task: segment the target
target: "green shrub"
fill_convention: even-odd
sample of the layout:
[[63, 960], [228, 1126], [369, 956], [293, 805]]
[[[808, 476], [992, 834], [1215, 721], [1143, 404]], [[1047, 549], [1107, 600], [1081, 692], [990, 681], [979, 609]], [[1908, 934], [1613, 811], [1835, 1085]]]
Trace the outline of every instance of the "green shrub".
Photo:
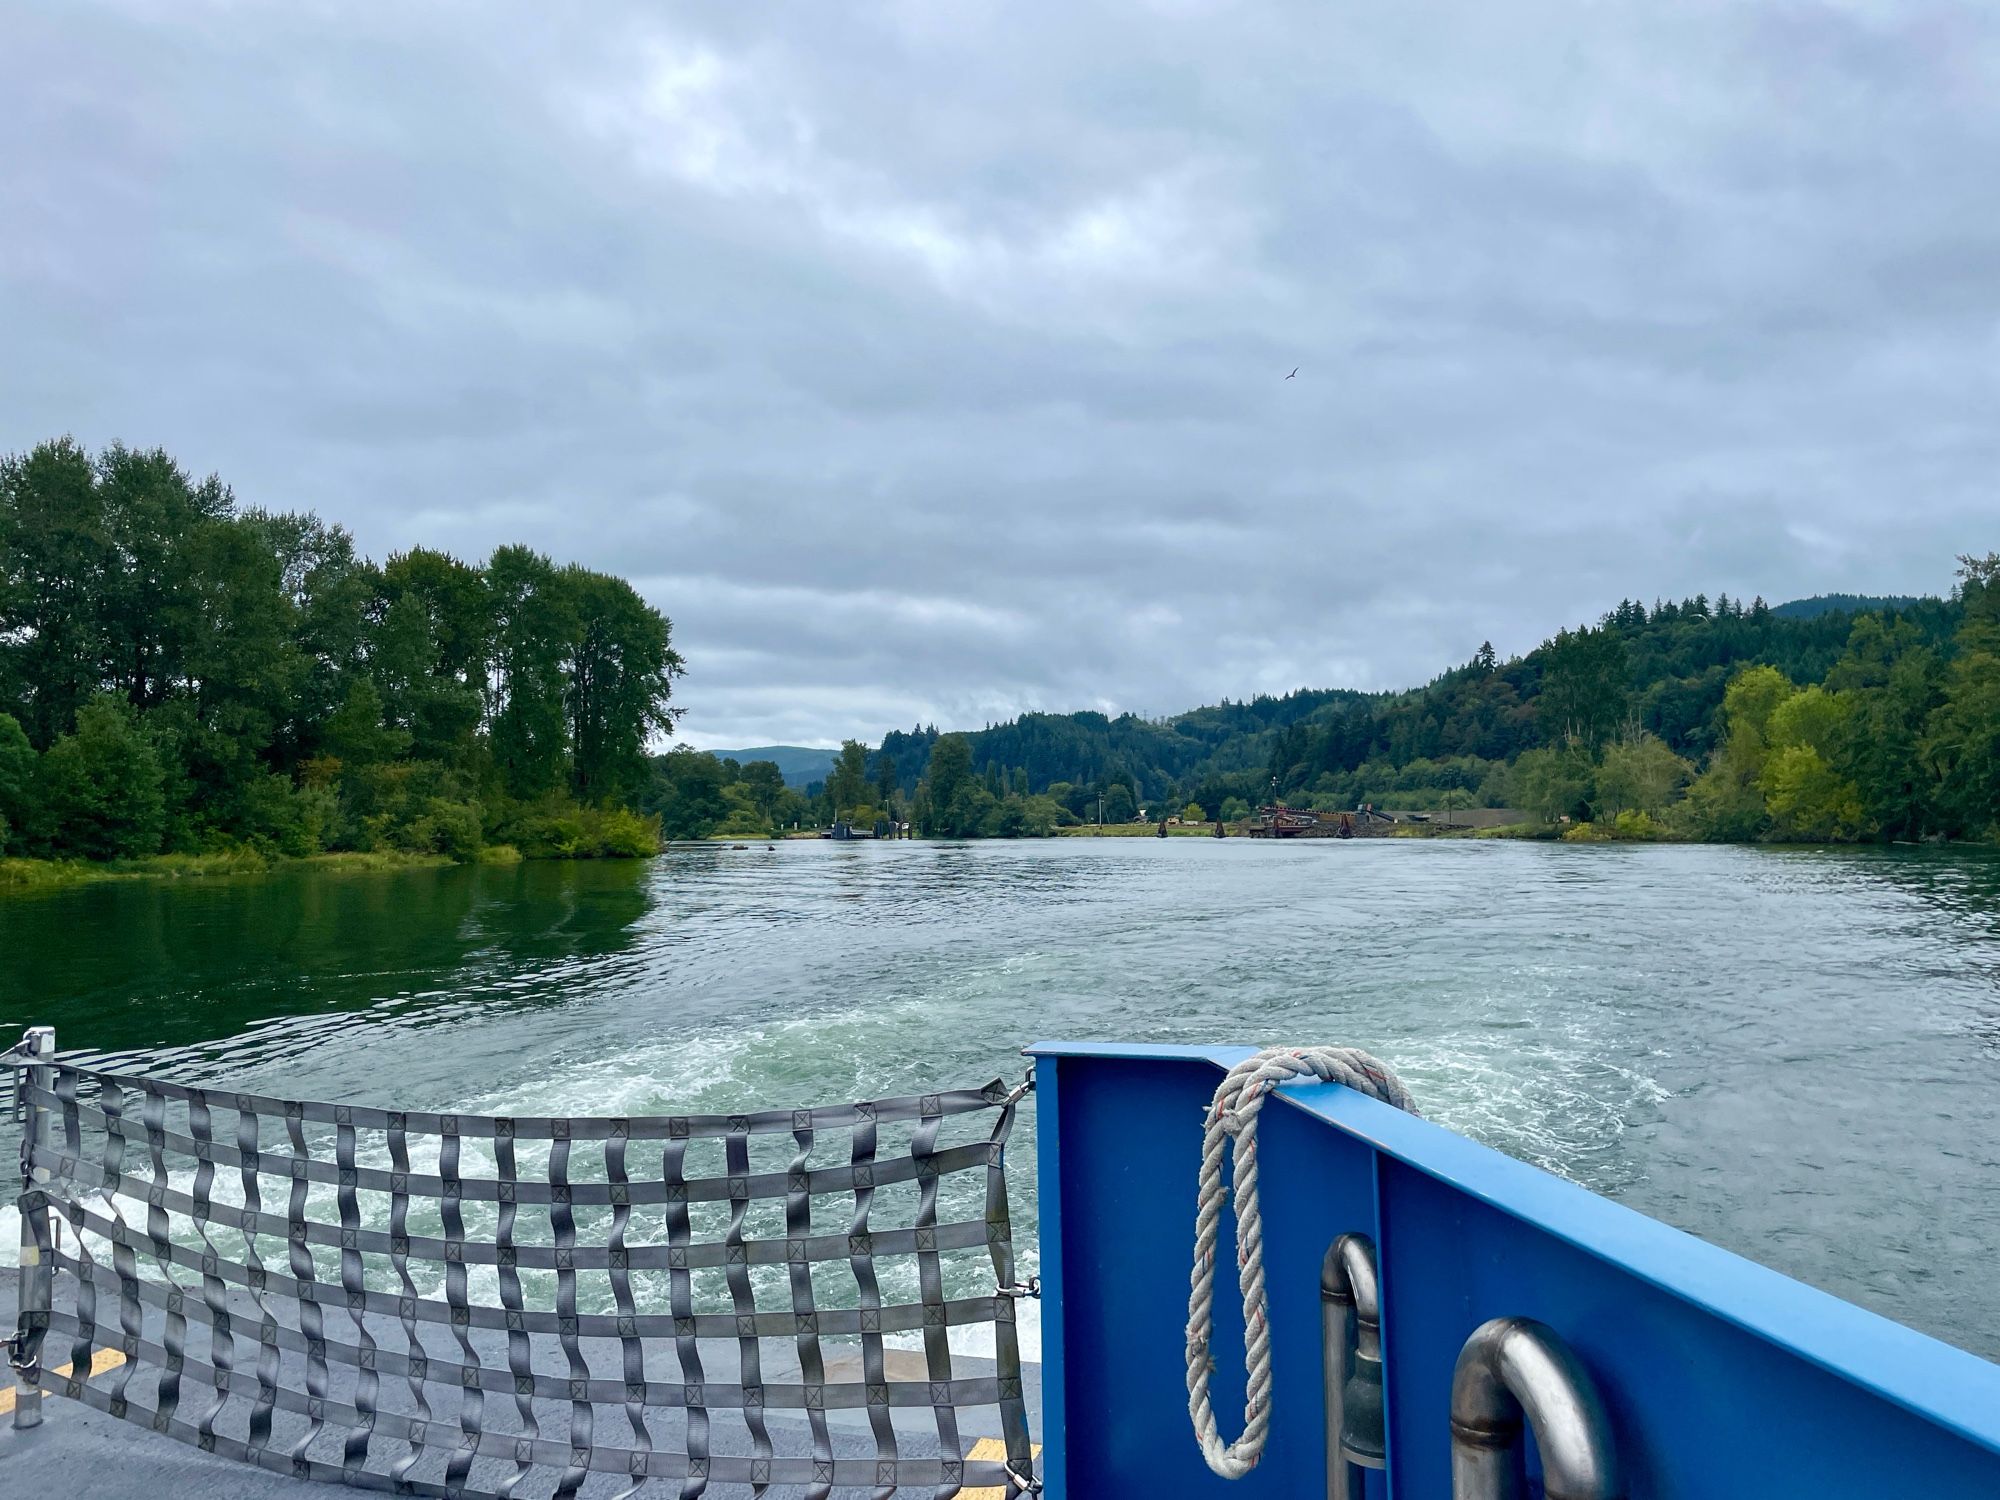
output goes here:
[[139, 726], [131, 709], [120, 700], [105, 694], [79, 711], [76, 732], [57, 739], [41, 759], [38, 780], [49, 845], [55, 853], [98, 860], [141, 857], [159, 851], [165, 812], [162, 769], [151, 742]]
[[650, 857], [660, 851], [660, 818], [620, 807], [585, 807], [556, 792], [529, 803], [507, 805], [488, 832], [494, 840], [513, 845], [525, 859]]
[[1584, 843], [1591, 842], [1609, 842], [1615, 838], [1615, 831], [1611, 826], [1582, 821], [1571, 824], [1561, 832], [1561, 839], [1566, 842]]
[[248, 844], [289, 858], [306, 857], [320, 852], [337, 818], [337, 799], [325, 788], [297, 788], [285, 777], [267, 774], [257, 777], [246, 786], [244, 796], [244, 822]]
[[1575, 823], [1563, 831], [1560, 838], [1569, 842], [1657, 842], [1673, 837], [1669, 829], [1644, 811], [1628, 809], [1609, 821]]

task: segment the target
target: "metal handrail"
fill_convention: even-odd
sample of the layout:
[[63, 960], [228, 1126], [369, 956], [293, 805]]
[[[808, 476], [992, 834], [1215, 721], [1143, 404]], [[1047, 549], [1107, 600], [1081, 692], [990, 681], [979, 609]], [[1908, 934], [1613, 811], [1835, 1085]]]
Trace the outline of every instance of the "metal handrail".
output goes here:
[[1547, 1500], [1623, 1500], [1624, 1492], [1606, 1415], [1595, 1382], [1565, 1342], [1548, 1326], [1529, 1319], [1502, 1317], [1483, 1323], [1464, 1344], [1454, 1369], [1450, 1410], [1454, 1500], [1516, 1500], [1526, 1494], [1522, 1432], [1524, 1417], [1540, 1452]]

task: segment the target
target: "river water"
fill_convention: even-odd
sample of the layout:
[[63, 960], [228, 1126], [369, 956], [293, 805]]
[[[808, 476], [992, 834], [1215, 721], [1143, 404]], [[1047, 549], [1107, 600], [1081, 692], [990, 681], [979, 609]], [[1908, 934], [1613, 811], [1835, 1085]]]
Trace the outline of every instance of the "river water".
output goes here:
[[[1180, 839], [674, 849], [656, 861], [104, 884], [0, 902], [0, 1027], [53, 1023], [63, 1047], [142, 1048], [185, 1077], [231, 1079], [294, 1095], [504, 1113], [707, 1112], [859, 1099], [1019, 1075], [1019, 1047], [1037, 1038], [1356, 1043], [1394, 1063], [1430, 1117], [1685, 1229], [1991, 1358], [2000, 1350], [2000, 965], [2000, 856], [1984, 851], [1600, 847], [1416, 841], [1286, 844]], [[1011, 1160], [1019, 1231], [1033, 1264], [1032, 1108]]]

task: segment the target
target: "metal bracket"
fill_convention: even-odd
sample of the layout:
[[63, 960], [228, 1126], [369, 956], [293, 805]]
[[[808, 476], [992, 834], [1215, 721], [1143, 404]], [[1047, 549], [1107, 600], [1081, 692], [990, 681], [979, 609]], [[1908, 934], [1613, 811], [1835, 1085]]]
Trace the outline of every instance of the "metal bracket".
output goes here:
[[1042, 1293], [1039, 1276], [1030, 1276], [1025, 1283], [1009, 1285], [996, 1285], [996, 1295], [1015, 1299], [1028, 1298], [1039, 1299]]

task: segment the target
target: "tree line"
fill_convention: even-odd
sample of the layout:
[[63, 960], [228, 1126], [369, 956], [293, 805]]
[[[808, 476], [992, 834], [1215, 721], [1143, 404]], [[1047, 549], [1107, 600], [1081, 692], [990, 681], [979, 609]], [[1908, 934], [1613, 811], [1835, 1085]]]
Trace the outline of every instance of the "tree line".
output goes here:
[[658, 833], [636, 806], [651, 782], [650, 744], [672, 727], [671, 683], [682, 671], [668, 619], [621, 579], [507, 545], [479, 565], [422, 547], [375, 562], [359, 554], [349, 532], [312, 514], [243, 507], [218, 477], [195, 480], [165, 452], [112, 446], [94, 454], [64, 438], [0, 460], [0, 853], [107, 860], [244, 847], [289, 856], [341, 850], [390, 850], [471, 858], [503, 844], [530, 856], [651, 853]]
[[1421, 688], [1395, 694], [1316, 690], [1216, 705], [1160, 720], [1092, 713], [1034, 714], [965, 734], [940, 734], [933, 725], [888, 733], [873, 752], [849, 741], [848, 805], [911, 819], [922, 832], [948, 836], [1022, 836], [1081, 822], [1193, 816], [1235, 818], [1275, 799], [1295, 806], [1510, 807], [1581, 836], [1796, 840], [1990, 838], [2000, 834], [2000, 555], [1962, 558], [1952, 597], [1879, 600], [1834, 595], [1772, 609], [1760, 599], [1625, 600], [1593, 624], [1561, 631], [1526, 655], [1502, 661], [1490, 645]]

